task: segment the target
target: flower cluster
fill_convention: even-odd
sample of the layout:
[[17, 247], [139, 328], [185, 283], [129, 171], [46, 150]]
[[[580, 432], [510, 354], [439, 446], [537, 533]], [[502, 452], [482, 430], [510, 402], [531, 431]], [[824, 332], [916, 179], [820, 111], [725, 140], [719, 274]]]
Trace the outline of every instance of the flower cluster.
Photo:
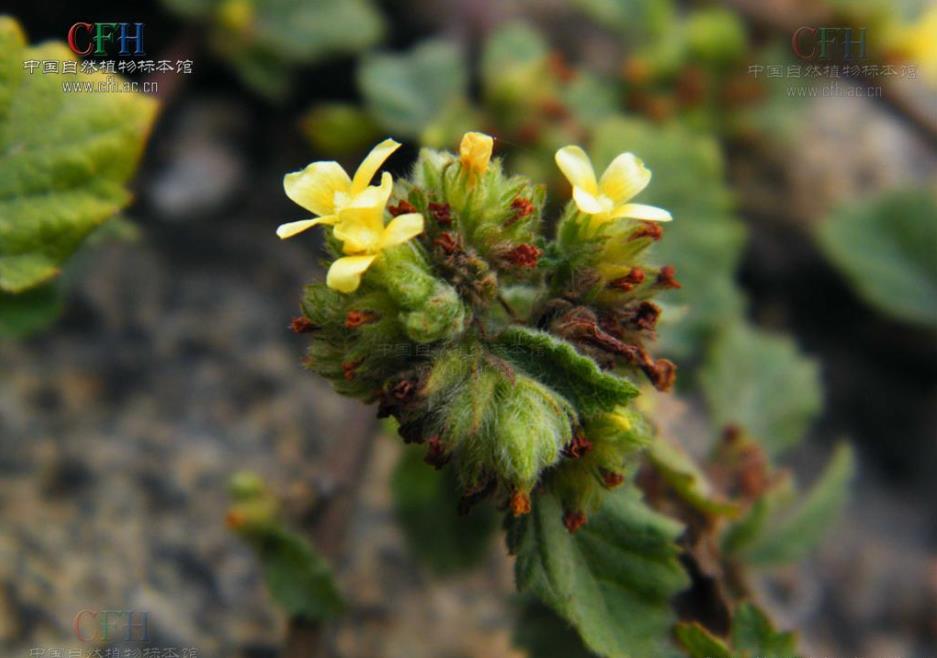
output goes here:
[[560, 215], [553, 240], [544, 235], [545, 188], [523, 177], [505, 175], [499, 158], [492, 159], [494, 139], [481, 133], [467, 133], [457, 155], [424, 148], [408, 177], [396, 179], [384, 171], [377, 186], [371, 181], [400, 144], [388, 138], [369, 153], [352, 178], [336, 162], [317, 162], [284, 178], [287, 196], [317, 216], [279, 226], [278, 235], [286, 239], [319, 224], [330, 228], [324, 240], [331, 259], [326, 283], [308, 285], [294, 329], [312, 337], [305, 364], [330, 380], [339, 392], [378, 404], [379, 416], [394, 416], [404, 441], [426, 445], [426, 461], [439, 468], [452, 463], [464, 488], [463, 508], [487, 496], [496, 496], [516, 516], [530, 511], [531, 495], [540, 485], [556, 492], [564, 503], [566, 527], [575, 532], [601, 500], [602, 492], [630, 481], [637, 455], [651, 440], [650, 426], [632, 404], [643, 380], [664, 391], [674, 383], [675, 365], [647, 351], [660, 311], [651, 297], [678, 285], [673, 267], [645, 263], [646, 250], [663, 235], [659, 223], [672, 219], [667, 211], [631, 201], [650, 183], [651, 173], [631, 152], [618, 155], [598, 179], [586, 153], [575, 145], [557, 151], [556, 162], [572, 187], [572, 198]]

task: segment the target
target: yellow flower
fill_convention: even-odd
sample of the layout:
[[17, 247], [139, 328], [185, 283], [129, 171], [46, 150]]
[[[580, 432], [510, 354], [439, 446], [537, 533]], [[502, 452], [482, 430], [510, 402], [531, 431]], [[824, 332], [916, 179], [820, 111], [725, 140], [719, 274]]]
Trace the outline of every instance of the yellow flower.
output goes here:
[[332, 234], [343, 243], [343, 250], [346, 256], [336, 260], [329, 269], [326, 282], [329, 287], [344, 293], [350, 293], [357, 289], [363, 274], [385, 248], [404, 243], [423, 232], [425, 222], [419, 213], [410, 213], [397, 216], [388, 224], [384, 226], [384, 210], [392, 189], [390, 179], [385, 179], [380, 187], [374, 188], [376, 204], [368, 205], [349, 205], [338, 211], [338, 219]]
[[631, 153], [623, 153], [616, 157], [597, 181], [591, 160], [579, 146], [566, 146], [557, 151], [555, 158], [558, 166], [573, 188], [573, 198], [580, 211], [591, 216], [598, 224], [620, 218], [628, 218], [655, 221], [670, 221], [672, 217], [668, 211], [649, 205], [628, 202], [647, 186], [652, 173], [646, 168], [641, 160]]
[[319, 224], [335, 224], [338, 220], [338, 214], [344, 207], [369, 207], [379, 204], [383, 187], [389, 188], [391, 181], [390, 173], [384, 172], [381, 187], [368, 185], [384, 161], [401, 145], [392, 139], [386, 139], [371, 150], [351, 179], [338, 162], [330, 161], [313, 162], [301, 171], [291, 173], [284, 176], [284, 189], [289, 198], [319, 217], [282, 224], [277, 230], [277, 234], [282, 240], [291, 237]]
[[460, 159], [462, 167], [474, 175], [483, 174], [487, 169], [492, 153], [494, 140], [491, 136], [478, 132], [467, 132], [463, 137], [460, 144]]

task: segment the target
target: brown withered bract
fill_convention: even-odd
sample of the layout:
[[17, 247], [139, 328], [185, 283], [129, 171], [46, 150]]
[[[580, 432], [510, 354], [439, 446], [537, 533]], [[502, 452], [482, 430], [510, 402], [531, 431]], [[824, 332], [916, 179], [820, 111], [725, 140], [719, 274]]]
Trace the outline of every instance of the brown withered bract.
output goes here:
[[397, 204], [388, 206], [388, 210], [393, 217], [396, 217], [405, 214], [413, 213], [417, 212], [417, 208], [407, 200], [400, 200]]
[[443, 232], [432, 242], [437, 246], [447, 255], [452, 255], [461, 249], [458, 241], [450, 232]]
[[540, 249], [533, 245], [529, 244], [521, 244], [514, 248], [505, 255], [505, 259], [509, 262], [518, 267], [527, 268], [535, 268], [542, 253]]
[[514, 211], [514, 214], [505, 222], [505, 226], [509, 226], [530, 215], [534, 210], [534, 206], [531, 200], [517, 196], [511, 203], [511, 207]]
[[590, 451], [592, 447], [591, 443], [582, 431], [577, 431], [573, 438], [563, 449], [564, 456], [573, 459], [578, 459], [582, 457]]
[[512, 496], [510, 502], [510, 508], [512, 515], [516, 517], [529, 514], [531, 510], [531, 501], [529, 496], [526, 492], [517, 491]]
[[305, 316], [298, 316], [293, 318], [290, 324], [290, 330], [296, 334], [303, 334], [310, 333], [316, 330], [316, 326]]
[[351, 329], [359, 327], [365, 324], [371, 323], [377, 320], [379, 316], [375, 313], [370, 311], [363, 311], [351, 310], [346, 313], [345, 327]]
[[585, 514], [581, 511], [568, 511], [564, 513], [563, 521], [564, 525], [569, 533], [573, 534], [586, 524], [587, 518]]
[[614, 279], [608, 283], [608, 287], [626, 292], [632, 291], [634, 287], [642, 283], [645, 279], [645, 271], [641, 268], [636, 266], [631, 268], [627, 275]]
[[447, 464], [451, 460], [451, 455], [446, 449], [439, 436], [432, 436], [426, 440], [427, 451], [424, 457], [424, 461], [438, 470]]
[[450, 226], [452, 223], [451, 206], [447, 203], [430, 202], [427, 207], [434, 220], [441, 226]]
[[676, 279], [676, 270], [674, 266], [670, 265], [667, 265], [661, 268], [656, 280], [656, 284], [664, 288], [673, 289], [678, 289], [682, 287], [680, 283]]
[[647, 221], [642, 221], [637, 229], [630, 234], [629, 239], [631, 241], [643, 238], [649, 238], [654, 241], [659, 241], [663, 235], [663, 230], [659, 223]]

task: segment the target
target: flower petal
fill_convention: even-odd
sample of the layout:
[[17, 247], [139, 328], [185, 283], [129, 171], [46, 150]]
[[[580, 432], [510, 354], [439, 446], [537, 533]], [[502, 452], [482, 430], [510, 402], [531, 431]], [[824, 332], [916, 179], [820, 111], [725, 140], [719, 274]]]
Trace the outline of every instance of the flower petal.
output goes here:
[[562, 172], [574, 188], [579, 187], [594, 196], [598, 191], [595, 175], [590, 159], [580, 147], [572, 145], [559, 149], [555, 155], [555, 161]]
[[399, 148], [401, 144], [392, 139], [386, 139], [372, 149], [359, 166], [355, 174], [351, 184], [351, 189], [353, 194], [357, 194], [363, 191], [369, 184], [371, 180], [381, 166], [391, 154]]
[[393, 180], [390, 173], [384, 172], [379, 186], [371, 186], [367, 187], [353, 197], [348, 207], [355, 208], [380, 207], [382, 212], [388, 201], [393, 190]]
[[614, 218], [627, 218], [644, 220], [649, 221], [659, 221], [664, 222], [673, 220], [671, 214], [664, 209], [653, 206], [642, 204], [625, 204], [615, 209], [613, 215]]
[[613, 209], [613, 205], [610, 199], [591, 194], [580, 187], [573, 187], [573, 198], [579, 210], [587, 214], [593, 215], [607, 212]]
[[404, 243], [423, 232], [424, 228], [424, 220], [421, 214], [417, 213], [409, 213], [400, 215], [392, 220], [384, 229], [382, 240], [382, 247], [388, 247]]
[[623, 153], [616, 157], [604, 172], [599, 183], [599, 188], [603, 194], [611, 198], [615, 204], [621, 204], [630, 200], [647, 186], [651, 178], [651, 172], [646, 168], [641, 160], [631, 153]]
[[384, 206], [372, 206], [368, 207], [349, 207], [342, 210], [339, 214], [339, 221], [332, 234], [343, 243], [343, 250], [347, 254], [375, 253], [380, 249], [382, 237], [384, 231], [383, 214]]
[[299, 205], [317, 215], [328, 215], [334, 213], [336, 209], [334, 201], [336, 192], [347, 192], [351, 184], [349, 177], [342, 167], [335, 161], [321, 161], [312, 163], [302, 170], [288, 174], [284, 177], [284, 188], [288, 197]]
[[352, 293], [360, 286], [361, 277], [375, 259], [377, 255], [364, 255], [362, 256], [352, 256], [340, 258], [332, 263], [327, 274], [327, 286], [342, 293]]
[[280, 239], [286, 239], [294, 236], [310, 228], [319, 224], [333, 224], [339, 219], [334, 215], [326, 215], [317, 218], [301, 220], [282, 224], [278, 227], [276, 232]]

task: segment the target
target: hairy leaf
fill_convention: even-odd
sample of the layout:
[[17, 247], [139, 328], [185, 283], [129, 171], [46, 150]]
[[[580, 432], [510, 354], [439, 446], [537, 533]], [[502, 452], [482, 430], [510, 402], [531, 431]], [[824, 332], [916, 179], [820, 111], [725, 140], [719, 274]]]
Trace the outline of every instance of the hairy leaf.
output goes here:
[[537, 496], [532, 513], [522, 519], [511, 535], [517, 556], [516, 575], [519, 590], [534, 594], [575, 627], [590, 650], [609, 658], [643, 658], [666, 654], [668, 630], [673, 620], [669, 602], [672, 596], [688, 585], [688, 579], [677, 558], [678, 549], [674, 542], [681, 529], [679, 524], [652, 511], [634, 490], [621, 490], [607, 497], [601, 509], [576, 534], [570, 534], [563, 525], [563, 510], [557, 498], [550, 492]]
[[887, 193], [875, 199], [839, 208], [820, 228], [818, 234], [819, 243], [833, 263], [839, 268], [863, 299], [885, 312], [907, 321], [937, 327], [937, 203], [932, 192], [921, 190], [907, 190]]
[[817, 366], [813, 361], [802, 355], [790, 339], [764, 332], [738, 321], [718, 337], [707, 355], [700, 373], [702, 389], [715, 423], [720, 427], [731, 424], [740, 426], [761, 443], [769, 455], [777, 456], [801, 441], [809, 424], [821, 408], [822, 397]]
[[625, 404], [639, 393], [637, 387], [625, 379], [602, 371], [592, 359], [580, 354], [569, 344], [541, 331], [516, 326], [506, 329], [493, 346], [496, 353], [539, 381], [552, 388], [569, 400], [585, 415], [611, 410], [617, 405]]

